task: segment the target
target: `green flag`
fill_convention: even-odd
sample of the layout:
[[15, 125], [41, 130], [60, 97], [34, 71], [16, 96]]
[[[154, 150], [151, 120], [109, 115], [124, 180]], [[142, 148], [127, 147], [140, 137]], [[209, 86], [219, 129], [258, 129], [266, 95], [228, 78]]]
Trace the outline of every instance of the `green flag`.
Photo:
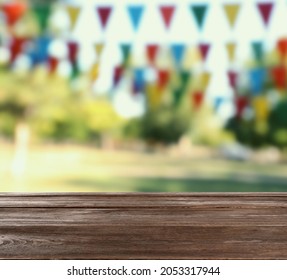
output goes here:
[[191, 5], [190, 9], [193, 15], [197, 25], [200, 30], [203, 28], [206, 16], [207, 10], [208, 10], [208, 6], [205, 4], [198, 4], [194, 5]]
[[258, 63], [262, 62], [264, 55], [264, 47], [262, 42], [257, 41], [252, 43], [252, 48], [254, 57]]
[[129, 44], [121, 44], [121, 48], [123, 60], [123, 65], [125, 65], [125, 67], [128, 63], [130, 55], [131, 49], [131, 45]]
[[48, 26], [50, 16], [51, 12], [51, 5], [49, 4], [40, 4], [32, 7], [32, 9], [35, 15], [38, 22], [38, 24], [42, 33], [45, 32]]

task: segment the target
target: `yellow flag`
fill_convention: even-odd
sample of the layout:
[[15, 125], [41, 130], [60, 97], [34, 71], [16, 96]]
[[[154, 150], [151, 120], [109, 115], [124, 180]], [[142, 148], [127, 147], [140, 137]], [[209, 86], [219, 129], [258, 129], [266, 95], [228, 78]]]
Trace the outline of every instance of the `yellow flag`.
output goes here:
[[210, 81], [211, 75], [209, 72], [203, 72], [201, 75], [200, 81], [201, 85], [201, 89], [204, 91], [206, 90], [208, 86]]
[[147, 87], [148, 98], [150, 106], [153, 108], [157, 107], [160, 103], [162, 99], [162, 92], [158, 87], [156, 84], [148, 84]]
[[92, 67], [90, 71], [90, 77], [92, 81], [94, 81], [98, 78], [99, 72], [99, 63], [95, 63]]
[[259, 121], [263, 121], [267, 119], [269, 114], [269, 105], [268, 101], [265, 96], [258, 96], [254, 98], [253, 103], [254, 108], [256, 116], [256, 119]]
[[226, 49], [228, 56], [229, 62], [233, 62], [235, 60], [236, 48], [236, 43], [232, 42], [226, 44]]
[[227, 4], [225, 5], [224, 6], [225, 14], [226, 14], [228, 21], [231, 27], [233, 28], [236, 22], [240, 8], [240, 5], [238, 4]]
[[97, 43], [96, 45], [95, 43], [95, 47], [96, 53], [98, 58], [100, 58], [103, 51], [104, 45], [103, 43]]
[[70, 21], [70, 27], [72, 31], [74, 29], [78, 19], [80, 12], [80, 7], [72, 6], [66, 6], [66, 10], [68, 14]]

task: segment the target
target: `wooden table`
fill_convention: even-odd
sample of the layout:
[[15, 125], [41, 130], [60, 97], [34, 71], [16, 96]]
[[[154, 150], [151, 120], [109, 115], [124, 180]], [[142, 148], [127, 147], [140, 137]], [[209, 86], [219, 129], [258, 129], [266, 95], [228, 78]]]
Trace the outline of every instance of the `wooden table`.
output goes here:
[[201, 194], [197, 193], [185, 194], [30, 194], [4, 194], [0, 195], [0, 259], [287, 259], [287, 193], [281, 193], [233, 193]]

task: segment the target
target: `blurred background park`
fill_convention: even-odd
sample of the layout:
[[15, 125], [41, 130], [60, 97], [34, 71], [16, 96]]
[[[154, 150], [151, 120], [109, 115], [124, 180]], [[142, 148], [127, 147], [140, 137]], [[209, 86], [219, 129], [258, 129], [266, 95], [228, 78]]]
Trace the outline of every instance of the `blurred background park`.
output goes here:
[[115, 0], [106, 1], [82, 0], [0, 0], [0, 191], [39, 192], [67, 191], [72, 192], [192, 192], [242, 191], [249, 192], [287, 191], [287, 2], [283, 0], [214, 1], [208, 0], [155, 1]]

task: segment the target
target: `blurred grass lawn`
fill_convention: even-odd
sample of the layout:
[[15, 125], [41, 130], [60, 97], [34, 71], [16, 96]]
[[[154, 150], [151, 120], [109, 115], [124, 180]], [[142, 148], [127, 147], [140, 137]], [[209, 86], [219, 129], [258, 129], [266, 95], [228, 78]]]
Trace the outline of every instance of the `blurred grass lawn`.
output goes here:
[[232, 192], [256, 192], [287, 191], [287, 165], [256, 164], [247, 162], [237, 162], [218, 159], [194, 159], [170, 156], [163, 154], [141, 153], [117, 151], [104, 151], [86, 147], [77, 147], [65, 145], [55, 146], [36, 147], [30, 150], [25, 175], [20, 179], [13, 178], [10, 171], [11, 162], [13, 157], [13, 147], [8, 145], [1, 145], [0, 150], [0, 192], [7, 192], [208, 192], [219, 192], [223, 191]]

